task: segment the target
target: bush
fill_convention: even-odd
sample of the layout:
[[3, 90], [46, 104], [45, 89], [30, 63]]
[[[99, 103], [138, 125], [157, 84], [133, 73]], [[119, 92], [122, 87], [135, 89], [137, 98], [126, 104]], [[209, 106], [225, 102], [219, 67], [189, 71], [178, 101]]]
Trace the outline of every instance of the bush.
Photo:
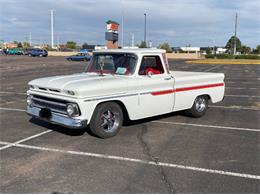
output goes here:
[[224, 59], [233, 59], [234, 58], [233, 55], [229, 54], [208, 54], [204, 57], [209, 58]]
[[251, 54], [249, 55], [239, 55], [235, 56], [235, 59], [260, 59], [260, 56], [255, 54], [256, 55]]
[[254, 54], [246, 55], [236, 55], [236, 56], [229, 54], [208, 54], [204, 56], [209, 59], [260, 59], [260, 56], [258, 55], [252, 55]]

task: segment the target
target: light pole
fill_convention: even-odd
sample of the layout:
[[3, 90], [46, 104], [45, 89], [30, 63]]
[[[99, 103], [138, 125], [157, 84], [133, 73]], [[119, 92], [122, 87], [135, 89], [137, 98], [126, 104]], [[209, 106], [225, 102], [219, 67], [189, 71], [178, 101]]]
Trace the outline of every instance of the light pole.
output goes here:
[[144, 40], [146, 46], [146, 13], [144, 13], [144, 21], [145, 19], [144, 24]]
[[51, 12], [51, 47], [54, 48], [54, 18], [53, 20], [54, 15], [53, 11], [55, 10], [50, 10]]
[[234, 46], [233, 53], [234, 51], [233, 55], [236, 55], [236, 49], [237, 45], [236, 41], [237, 37], [236, 39], [237, 35], [237, 20], [238, 16], [236, 12], [235, 21], [235, 29], [234, 42]]

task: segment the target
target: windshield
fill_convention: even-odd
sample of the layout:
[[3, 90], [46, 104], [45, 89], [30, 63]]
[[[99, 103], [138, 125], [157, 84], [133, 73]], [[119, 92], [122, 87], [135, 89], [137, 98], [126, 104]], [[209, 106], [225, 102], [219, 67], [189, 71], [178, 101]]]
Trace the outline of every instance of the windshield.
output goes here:
[[111, 54], [105, 53], [98, 53], [93, 55], [92, 59], [88, 67], [87, 68], [86, 72], [93, 72], [100, 73], [101, 71], [106, 74], [110, 74], [127, 75], [132, 75], [134, 72], [137, 60], [137, 56], [133, 54], [121, 53], [109, 53]]

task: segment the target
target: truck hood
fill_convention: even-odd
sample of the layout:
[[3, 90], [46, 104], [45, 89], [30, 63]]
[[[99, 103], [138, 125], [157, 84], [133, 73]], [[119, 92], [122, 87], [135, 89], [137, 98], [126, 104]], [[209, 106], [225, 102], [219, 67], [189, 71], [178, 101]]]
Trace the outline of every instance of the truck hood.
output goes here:
[[95, 73], [81, 73], [77, 74], [61, 76], [47, 77], [33, 80], [28, 83], [29, 85], [33, 86], [34, 90], [43, 92], [56, 93], [62, 93], [68, 95], [67, 91], [72, 91], [75, 93], [74, 97], [97, 97], [109, 95], [123, 94], [127, 92], [127, 79], [122, 76], [114, 75], [107, 75], [101, 76]]

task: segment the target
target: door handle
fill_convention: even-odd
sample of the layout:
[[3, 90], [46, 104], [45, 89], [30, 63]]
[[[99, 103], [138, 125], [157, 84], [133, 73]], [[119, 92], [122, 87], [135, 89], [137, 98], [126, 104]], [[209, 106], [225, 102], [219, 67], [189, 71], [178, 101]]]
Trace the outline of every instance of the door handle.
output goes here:
[[171, 80], [173, 78], [169, 77], [165, 77], [167, 78], [164, 78], [164, 80]]

